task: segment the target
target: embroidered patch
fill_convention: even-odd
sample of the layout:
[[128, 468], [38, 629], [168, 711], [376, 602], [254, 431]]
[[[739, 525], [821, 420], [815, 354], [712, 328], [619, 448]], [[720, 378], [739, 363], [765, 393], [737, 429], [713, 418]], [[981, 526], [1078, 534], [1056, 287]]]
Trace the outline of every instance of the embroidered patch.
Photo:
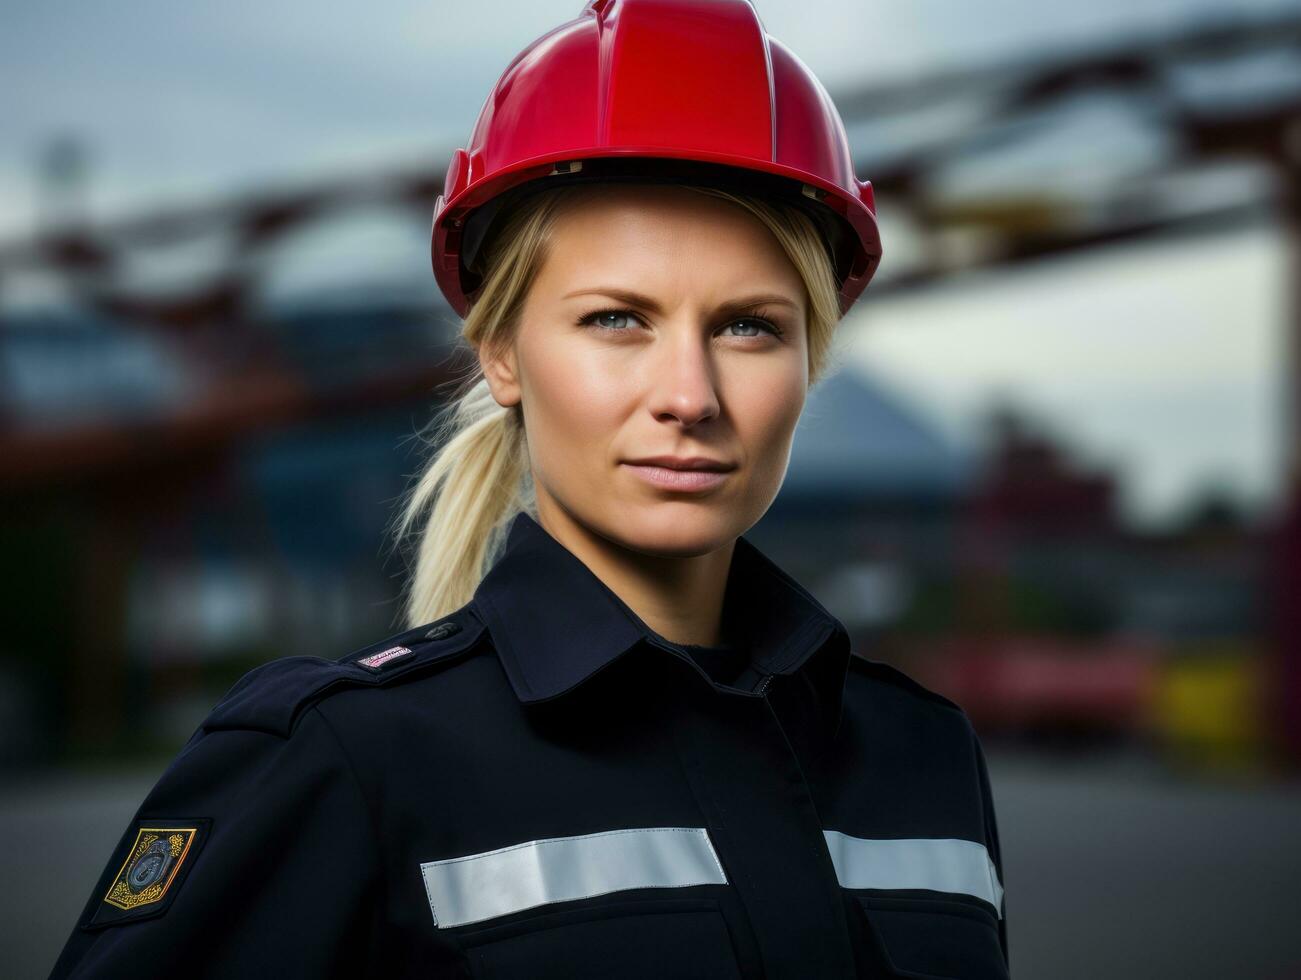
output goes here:
[[197, 827], [153, 827], [140, 829], [131, 853], [103, 900], [119, 908], [127, 910], [160, 901], [172, 883], [186, 857], [197, 831]]
[[407, 647], [398, 645], [359, 659], [355, 662], [373, 670], [384, 666], [394, 660], [410, 655], [412, 651]]
[[194, 861], [195, 856], [207, 836], [210, 819], [178, 820], [177, 821], [141, 820], [136, 822], [134, 839], [127, 845], [117, 871], [84, 927], [92, 928], [161, 914], [171, 902]]

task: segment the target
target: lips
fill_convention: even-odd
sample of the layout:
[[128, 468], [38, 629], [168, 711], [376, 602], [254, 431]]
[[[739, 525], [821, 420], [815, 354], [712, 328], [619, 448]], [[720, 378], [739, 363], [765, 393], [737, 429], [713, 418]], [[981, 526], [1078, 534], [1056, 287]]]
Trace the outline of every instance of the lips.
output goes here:
[[735, 464], [713, 459], [708, 457], [689, 457], [658, 456], [625, 461], [630, 465], [641, 466], [652, 466], [681, 471], [690, 471], [727, 472], [736, 468]]
[[[669, 457], [658, 457], [650, 460], [629, 461], [623, 464], [645, 484], [661, 491], [673, 493], [702, 493], [716, 489], [730, 479], [730, 471], [735, 468], [716, 460], [701, 458], [686, 459]], [[670, 463], [663, 462], [666, 458]]]

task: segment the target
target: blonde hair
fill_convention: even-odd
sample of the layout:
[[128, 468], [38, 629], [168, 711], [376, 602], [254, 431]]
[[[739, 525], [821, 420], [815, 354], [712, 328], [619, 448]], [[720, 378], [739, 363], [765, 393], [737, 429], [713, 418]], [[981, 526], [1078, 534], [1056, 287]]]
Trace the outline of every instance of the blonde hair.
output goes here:
[[[410, 537], [416, 537], [414, 568], [407, 581], [401, 614], [408, 629], [439, 619], [467, 603], [499, 551], [512, 518], [522, 510], [537, 518], [521, 406], [502, 407], [495, 401], [478, 367], [458, 385], [448, 404], [418, 436], [431, 448], [431, 459], [403, 498], [391, 534], [399, 549]], [[551, 188], [530, 195], [511, 213], [485, 255], [483, 283], [462, 325], [461, 334], [474, 349], [503, 350], [513, 339], [529, 287], [542, 264], [560, 205], [582, 187]], [[833, 330], [840, 317], [838, 291], [830, 259], [812, 219], [795, 207], [713, 187], [680, 184], [689, 189], [731, 201], [755, 215], [772, 232], [803, 279], [808, 299], [807, 335], [810, 387], [823, 377], [829, 363]], [[419, 532], [413, 530], [428, 510]]]

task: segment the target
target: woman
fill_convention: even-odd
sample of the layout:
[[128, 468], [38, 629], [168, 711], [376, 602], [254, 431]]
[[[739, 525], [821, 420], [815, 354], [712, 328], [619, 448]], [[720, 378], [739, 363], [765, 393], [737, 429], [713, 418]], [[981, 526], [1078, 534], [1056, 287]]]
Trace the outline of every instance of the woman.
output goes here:
[[55, 976], [483, 977], [1007, 978], [999, 841], [981, 747], [962, 709], [885, 665], [851, 655], [844, 626], [743, 536], [777, 495], [808, 388], [825, 370], [834, 324], [863, 289], [879, 257], [869, 185], [854, 179], [840, 121], [815, 79], [763, 30], [746, 0], [597, 2], [526, 50], [501, 77], [435, 208], [433, 268], [482, 369], [455, 401], [440, 448], [409, 499], [398, 532], [423, 524], [407, 602], [409, 629], [342, 658], [282, 658], [249, 673], [217, 706], [145, 800], [107, 866], [54, 972]]

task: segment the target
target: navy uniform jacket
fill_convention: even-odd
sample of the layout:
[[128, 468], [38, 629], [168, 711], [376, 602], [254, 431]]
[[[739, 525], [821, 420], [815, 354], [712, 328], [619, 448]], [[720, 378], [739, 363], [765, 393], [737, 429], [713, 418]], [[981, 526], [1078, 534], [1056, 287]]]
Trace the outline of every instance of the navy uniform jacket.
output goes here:
[[982, 749], [963, 710], [889, 666], [852, 655], [844, 626], [743, 536], [737, 540], [722, 613], [726, 647], [687, 647], [666, 642], [530, 516], [520, 513], [510, 528], [507, 548], [466, 605], [439, 621], [400, 633], [339, 660], [288, 656], [250, 671], [219, 703], [148, 794], [113, 852], [53, 971], [55, 978], [566, 978], [1008, 978], [1000, 842]]

